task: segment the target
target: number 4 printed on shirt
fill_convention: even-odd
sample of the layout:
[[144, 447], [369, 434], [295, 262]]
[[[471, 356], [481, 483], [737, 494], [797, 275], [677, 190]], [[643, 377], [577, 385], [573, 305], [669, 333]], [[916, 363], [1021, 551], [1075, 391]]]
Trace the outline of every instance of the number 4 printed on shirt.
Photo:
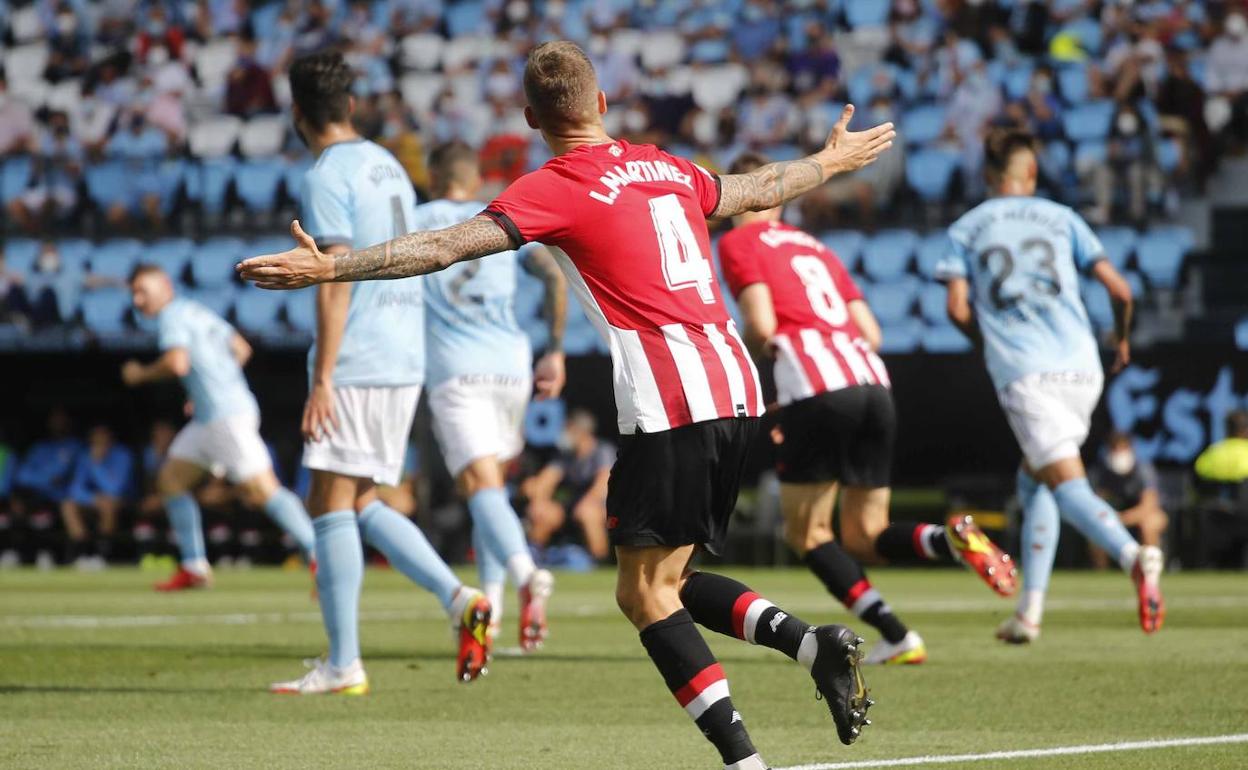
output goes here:
[[668, 194], [648, 200], [660, 248], [663, 272], [668, 288], [673, 291], [695, 288], [704, 303], [713, 305], [716, 301], [713, 286], [714, 276], [710, 263], [702, 253], [695, 235], [677, 195]]

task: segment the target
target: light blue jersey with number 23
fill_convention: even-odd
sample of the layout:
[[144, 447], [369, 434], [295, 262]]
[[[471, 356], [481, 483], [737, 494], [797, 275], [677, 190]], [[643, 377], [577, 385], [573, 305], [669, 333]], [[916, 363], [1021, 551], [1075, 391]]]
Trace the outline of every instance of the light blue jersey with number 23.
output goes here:
[[[338, 244], [362, 249], [410, 232], [415, 219], [416, 196], [405, 170], [387, 150], [370, 141], [356, 140], [327, 146], [304, 179], [300, 224], [322, 250]], [[334, 372], [335, 386], [400, 386], [424, 383], [424, 315], [421, 276], [396, 280], [353, 282], [345, 330]], [[316, 354], [315, 343], [309, 353], [308, 364], [310, 377]]]
[[984, 340], [986, 365], [997, 390], [1031, 373], [1101, 371], [1098, 347], [1080, 295], [1078, 272], [1087, 272], [1104, 254], [1100, 241], [1082, 218], [1068, 207], [1036, 197], [1008, 196], [987, 200], [960, 218], [949, 229], [950, 251], [936, 269], [940, 279], [965, 278], [971, 283], [970, 296]]

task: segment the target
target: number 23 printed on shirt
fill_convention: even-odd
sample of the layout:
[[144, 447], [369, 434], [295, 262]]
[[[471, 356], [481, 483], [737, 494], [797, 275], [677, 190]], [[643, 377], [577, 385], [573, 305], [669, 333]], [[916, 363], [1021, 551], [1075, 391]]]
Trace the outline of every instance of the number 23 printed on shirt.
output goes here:
[[833, 327], [843, 326], [848, 321], [848, 313], [846, 305], [837, 288], [823, 260], [813, 255], [797, 255], [791, 258], [790, 264], [804, 286], [812, 309], [819, 317]]
[[716, 300], [713, 288], [714, 275], [710, 263], [702, 253], [696, 237], [678, 197], [673, 193], [649, 199], [649, 205], [660, 249], [664, 277], [670, 290], [696, 289], [704, 304], [714, 304]]

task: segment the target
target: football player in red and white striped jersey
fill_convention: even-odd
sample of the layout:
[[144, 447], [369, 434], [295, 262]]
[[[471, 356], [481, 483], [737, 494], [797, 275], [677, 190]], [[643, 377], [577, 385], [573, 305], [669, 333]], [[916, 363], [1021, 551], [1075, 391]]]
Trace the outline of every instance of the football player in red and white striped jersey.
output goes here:
[[[719, 240], [722, 272], [744, 315], [746, 337], [755, 349], [772, 359], [780, 414], [775, 432], [786, 541], [835, 597], [884, 636], [866, 657], [869, 663], [921, 663], [927, 658], [923, 639], [902, 624], [867, 578], [858, 561], [961, 560], [976, 570], [998, 591], [1012, 591], [1014, 570], [1008, 558], [967, 518], [952, 519], [945, 527], [927, 524], [889, 524], [890, 477], [897, 421], [887, 371], [877, 352], [881, 339], [880, 327], [857, 285], [837, 256], [813, 236], [781, 221], [781, 206], [767, 210], [743, 212], [733, 218], [734, 228]], [[732, 173], [745, 174], [767, 165], [766, 158], [749, 152], [733, 162]], [[833, 540], [832, 520], [838, 489], [842, 486], [841, 527], [844, 549]]]
[[842, 743], [852, 743], [866, 724], [868, 701], [859, 669], [856, 635], [841, 625], [813, 627], [767, 602], [733, 579], [688, 569], [690, 560], [699, 547], [714, 551], [721, 545], [737, 495], [739, 477], [763, 407], [756, 371], [725, 309], [710, 263], [710, 241], [705, 219], [774, 207], [817, 186], [830, 176], [867, 165], [890, 146], [894, 134], [891, 123], [861, 132], [847, 131], [852, 108], [847, 108], [822, 150], [798, 161], [767, 165], [749, 174], [720, 177], [654, 147], [613, 140], [602, 126], [607, 104], [587, 56], [571, 42], [538, 45], [530, 54], [524, 76], [528, 125], [540, 131], [555, 157], [543, 167], [515, 181], [479, 216], [443, 230], [415, 233], [347, 254], [324, 255], [294, 222], [295, 250], [244, 261], [239, 273], [264, 288], [295, 288], [313, 283], [394, 278], [427, 273], [536, 240], [559, 247], [568, 255], [560, 264], [586, 310], [611, 347], [621, 442], [608, 490], [608, 526], [619, 564], [617, 599], [675, 698], [719, 751], [726, 768], [753, 770], [765, 768], [732, 704], [723, 672], [693, 623], [782, 652], [805, 666], [826, 700]]

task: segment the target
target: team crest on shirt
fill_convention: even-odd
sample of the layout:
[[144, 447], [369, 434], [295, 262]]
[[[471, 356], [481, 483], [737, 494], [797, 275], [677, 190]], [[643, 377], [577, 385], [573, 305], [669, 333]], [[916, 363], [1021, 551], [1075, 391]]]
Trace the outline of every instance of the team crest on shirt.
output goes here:
[[623, 153], [622, 148], [617, 145], [613, 145], [609, 149], [609, 153], [615, 157], [621, 157]]

